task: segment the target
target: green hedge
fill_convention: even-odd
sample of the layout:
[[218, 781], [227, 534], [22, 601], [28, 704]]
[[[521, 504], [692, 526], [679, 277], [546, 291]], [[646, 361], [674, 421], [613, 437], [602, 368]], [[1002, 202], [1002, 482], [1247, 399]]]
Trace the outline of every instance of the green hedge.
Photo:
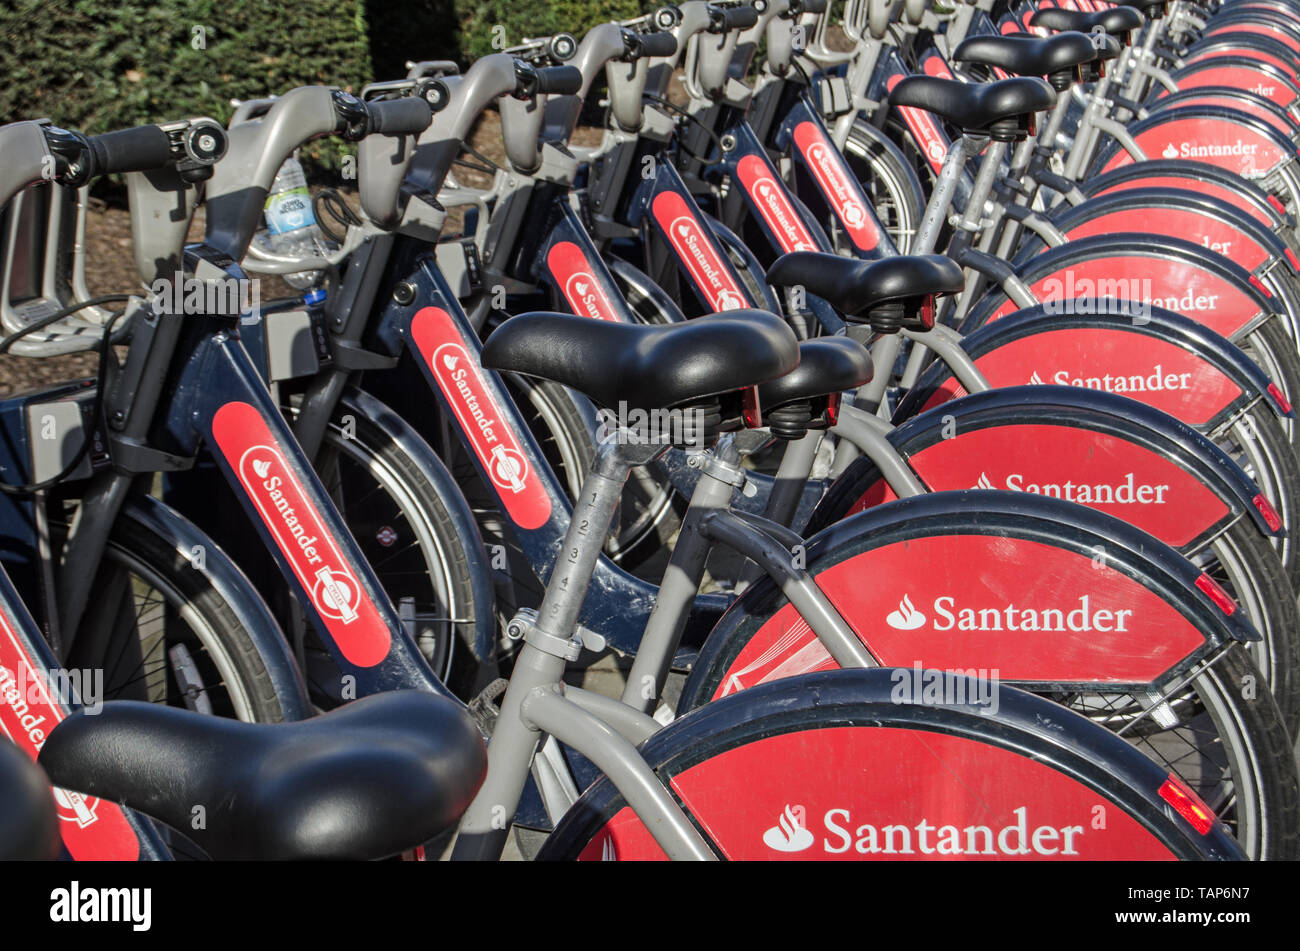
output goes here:
[[[636, 0], [555, 0], [548, 2], [533, 0], [485, 0], [479, 4], [462, 1], [459, 5], [465, 11], [460, 19], [465, 54], [472, 59], [495, 51], [494, 38], [501, 37], [505, 46], [514, 45], [531, 36], [545, 36], [564, 30], [580, 38], [589, 28], [604, 22], [638, 16], [643, 6]], [[498, 25], [504, 29], [494, 31]]]
[[45, 115], [77, 128], [92, 132], [178, 116], [206, 113], [224, 121], [230, 115], [230, 98], [250, 98], [308, 83], [355, 84], [370, 77], [370, 56], [366, 35], [365, 4], [359, 0], [321, 0], [291, 4], [265, 0], [65, 0], [10, 0], [0, 8], [0, 69], [7, 80], [0, 92], [0, 115]]
[[[564, 29], [579, 35], [597, 23], [638, 14], [639, 0], [309, 0], [287, 3], [282, 0], [0, 0], [0, 122], [39, 117], [88, 133], [191, 115], [209, 115], [223, 122], [231, 115], [230, 99], [254, 98], [303, 84], [322, 83], [357, 89], [369, 80], [404, 76], [406, 60], [444, 58], [466, 63], [493, 50], [497, 37], [512, 45], [529, 35], [544, 35]], [[337, 145], [317, 143], [307, 150], [307, 158], [329, 167], [337, 160]]]

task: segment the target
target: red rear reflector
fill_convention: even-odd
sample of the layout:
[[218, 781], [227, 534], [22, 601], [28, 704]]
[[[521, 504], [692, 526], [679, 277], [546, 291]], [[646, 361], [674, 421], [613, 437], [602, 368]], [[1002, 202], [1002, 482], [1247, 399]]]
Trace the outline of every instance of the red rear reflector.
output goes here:
[[1192, 790], [1177, 777], [1171, 774], [1158, 790], [1160, 797], [1167, 802], [1202, 835], [1207, 834], [1214, 825], [1216, 817], [1212, 809]]
[[1276, 532], [1282, 527], [1282, 521], [1278, 513], [1268, 499], [1262, 494], [1257, 494], [1253, 499], [1253, 503], [1264, 519], [1269, 528], [1272, 532]]
[[1209, 597], [1226, 615], [1231, 616], [1237, 608], [1235, 600], [1215, 581], [1203, 572], [1195, 581], [1196, 587]]
[[829, 426], [833, 426], [837, 424], [842, 398], [842, 393], [837, 392], [828, 396], [828, 403], [826, 412], [827, 422]]
[[1289, 247], [1284, 249], [1284, 254], [1294, 270], [1300, 270], [1300, 261]]
[[933, 328], [935, 324], [936, 314], [936, 296], [932, 294], [923, 297], [918, 313], [919, 319], [922, 324], [927, 330]]
[[1251, 285], [1271, 299], [1272, 295], [1264, 285], [1253, 273], [1249, 277], [1249, 281]]
[[1275, 382], [1269, 382], [1267, 389], [1268, 393], [1274, 400], [1282, 411], [1284, 413], [1288, 414], [1292, 412], [1292, 405]]
[[749, 387], [742, 390], [742, 411], [744, 423], [747, 428], [759, 428], [762, 424], [761, 409], [757, 387]]
[[1033, 136], [1036, 135], [1036, 113], [1030, 113], [1028, 117], [1027, 126], [1027, 131], [1029, 136]]
[[1268, 201], [1279, 213], [1283, 214], [1287, 213], [1285, 207], [1274, 195], [1270, 194], [1266, 196]]

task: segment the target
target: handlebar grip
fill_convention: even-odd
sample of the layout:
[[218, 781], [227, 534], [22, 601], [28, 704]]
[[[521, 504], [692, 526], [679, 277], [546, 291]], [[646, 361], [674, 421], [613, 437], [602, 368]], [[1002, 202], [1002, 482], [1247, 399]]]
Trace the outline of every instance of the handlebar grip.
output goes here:
[[577, 67], [566, 65], [540, 68], [536, 70], [537, 75], [536, 94], [574, 95], [581, 91], [583, 83], [583, 77], [581, 72]]
[[752, 6], [741, 6], [726, 9], [724, 13], [724, 26], [727, 31], [748, 29], [754, 26], [758, 21], [758, 11]]
[[408, 96], [396, 99], [368, 102], [370, 117], [369, 129], [372, 134], [398, 135], [407, 134], [415, 135], [423, 132], [432, 121], [433, 112], [428, 102], [423, 97]]
[[665, 31], [651, 33], [639, 34], [639, 57], [665, 57], [674, 55], [677, 51], [677, 40], [674, 34]]
[[150, 171], [166, 165], [173, 157], [170, 137], [159, 126], [150, 124], [103, 134], [87, 138], [94, 165], [94, 174], [101, 175], [105, 174]]

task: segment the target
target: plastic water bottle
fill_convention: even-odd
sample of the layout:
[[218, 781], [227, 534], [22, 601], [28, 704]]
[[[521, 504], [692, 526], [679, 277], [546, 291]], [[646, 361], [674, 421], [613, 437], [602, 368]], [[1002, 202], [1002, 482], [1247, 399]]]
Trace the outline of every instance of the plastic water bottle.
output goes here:
[[[316, 221], [303, 170], [296, 158], [290, 156], [282, 165], [273, 183], [264, 208], [264, 214], [267, 227], [265, 237], [260, 243], [273, 254], [289, 257], [310, 257], [327, 255], [332, 248], [332, 243], [328, 242]], [[302, 271], [283, 275], [283, 279], [294, 289], [303, 290], [314, 286], [321, 277], [320, 271]]]

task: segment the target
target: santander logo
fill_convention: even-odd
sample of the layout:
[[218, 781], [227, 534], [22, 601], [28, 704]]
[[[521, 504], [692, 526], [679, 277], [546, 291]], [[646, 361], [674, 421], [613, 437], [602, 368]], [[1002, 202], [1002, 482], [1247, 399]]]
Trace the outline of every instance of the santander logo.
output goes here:
[[385, 620], [364, 590], [349, 560], [344, 556], [297, 472], [287, 461], [280, 444], [257, 408], [245, 403], [233, 402], [223, 405], [214, 416], [212, 426], [213, 441], [233, 469], [242, 488], [346, 660], [359, 666], [374, 666], [388, 656], [392, 635]]
[[778, 820], [778, 825], [768, 828], [763, 834], [763, 842], [770, 848], [779, 852], [790, 853], [805, 851], [814, 844], [814, 835], [806, 828], [805, 811], [802, 806], [792, 806], [787, 804]]
[[783, 186], [776, 181], [773, 173], [762, 159], [755, 155], [748, 155], [741, 159], [737, 166], [737, 174], [764, 220], [775, 235], [784, 251], [816, 251], [817, 247], [789, 200]]
[[501, 438], [508, 433], [499, 424], [486, 399], [481, 398], [483, 392], [474, 387], [475, 379], [468, 365], [468, 355], [461, 345], [447, 342], [433, 353], [435, 366], [440, 368], [439, 376], [440, 382], [445, 379], [461, 401], [457, 414], [472, 421], [487, 457], [490, 478], [498, 488], [518, 495], [526, 491], [529, 471], [526, 459], [516, 446], [506, 444]]
[[551, 502], [545, 488], [532, 470], [506, 415], [496, 401], [475, 355], [468, 351], [450, 314], [440, 308], [428, 307], [417, 313], [411, 322], [411, 336], [420, 354], [492, 483], [499, 491], [500, 500], [510, 518], [523, 529], [535, 529], [547, 523], [551, 513]]
[[720, 256], [710, 235], [707, 235], [691, 209], [680, 195], [671, 191], [664, 191], [657, 195], [652, 202], [652, 210], [656, 220], [668, 238], [698, 289], [716, 312], [740, 309], [746, 305], [746, 300], [732, 275], [729, 267]]
[[927, 619], [923, 613], [916, 609], [908, 595], [904, 594], [898, 605], [897, 609], [889, 613], [886, 617], [886, 623], [897, 630], [909, 631], [918, 629], [926, 623]]
[[[46, 736], [65, 716], [65, 708], [52, 696], [46, 680], [39, 674], [27, 648], [15, 633], [18, 624], [0, 609], [0, 735], [6, 736], [35, 760], [45, 743]], [[62, 824], [61, 837], [70, 855], [77, 860], [135, 860], [139, 854], [139, 843], [121, 808], [114, 803], [52, 787], [57, 814]]]
[[570, 306], [576, 315], [612, 321], [620, 321], [620, 314], [596, 276], [583, 251], [578, 245], [570, 241], [557, 242], [547, 253], [547, 264]]
[[592, 275], [583, 272], [579, 272], [570, 277], [564, 285], [564, 294], [578, 315], [601, 319], [613, 319], [612, 310]]
[[[1082, 595], [1070, 606], [1034, 607], [1012, 604], [973, 607], [957, 604], [955, 596], [944, 595], [935, 598], [932, 607], [935, 619], [931, 624], [934, 631], [969, 631], [1124, 632], [1135, 613], [1133, 609], [1093, 609], [1090, 595]], [[927, 617], [912, 605], [906, 593], [895, 610], [886, 615], [886, 623], [897, 630], [917, 630], [928, 623]]]
[[[1040, 483], [1027, 482], [1025, 474], [1013, 473], [1006, 475], [1004, 483], [1005, 489], [1049, 496], [1089, 505], [1113, 504], [1126, 505], [1163, 505], [1168, 503], [1167, 495], [1172, 487], [1168, 484], [1147, 484], [1138, 482], [1134, 473], [1129, 471], [1119, 482], [1091, 484], [1068, 481], [1061, 483]], [[997, 488], [982, 470], [980, 476], [973, 488], [986, 489]]]
[[813, 121], [803, 121], [795, 127], [793, 137], [824, 197], [858, 248], [865, 251], [874, 250], [879, 243], [880, 236], [866, 206], [866, 201], [857, 183], [850, 179], [841, 155], [818, 126]]
[[279, 451], [271, 445], [255, 445], [244, 452], [236, 468], [242, 482], [285, 553], [289, 555], [295, 571], [308, 590], [317, 609], [324, 615], [347, 625], [358, 620], [361, 595], [360, 585], [329, 544], [327, 534]]

